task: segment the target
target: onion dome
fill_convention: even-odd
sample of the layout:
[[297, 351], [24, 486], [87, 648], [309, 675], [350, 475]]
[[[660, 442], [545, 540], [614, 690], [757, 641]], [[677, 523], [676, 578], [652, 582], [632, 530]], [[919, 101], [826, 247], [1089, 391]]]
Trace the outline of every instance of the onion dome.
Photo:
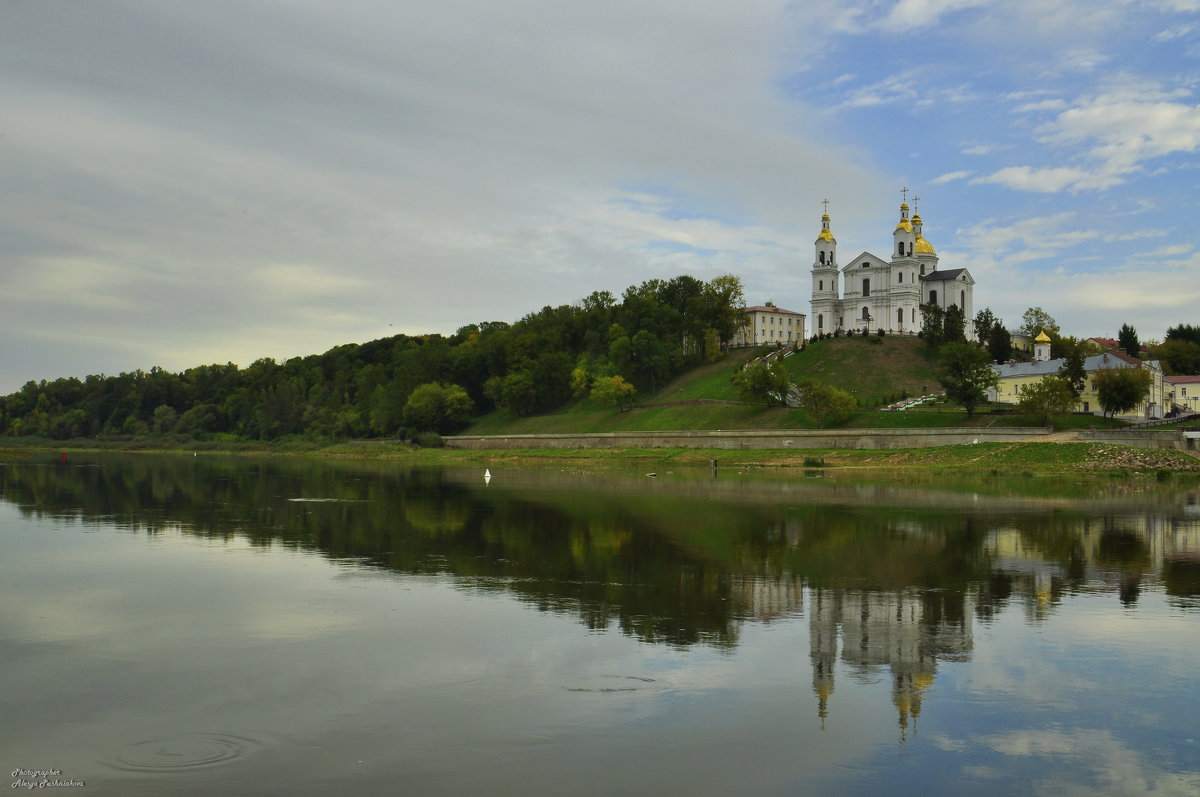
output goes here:
[[833, 242], [834, 239], [829, 226], [830, 220], [829, 214], [825, 213], [822, 217], [822, 229], [818, 236], [818, 240], [823, 240], [827, 242]]
[[896, 230], [903, 230], [907, 232], [913, 232], [913, 227], [912, 223], [908, 218], [908, 214], [909, 206], [907, 202], [903, 202], [900, 207], [901, 211], [901, 217], [899, 222], [897, 225]]
[[914, 251], [919, 254], [936, 254], [936, 251], [931, 242], [924, 238], [921, 232], [922, 220], [919, 213], [913, 216], [912, 223], [917, 230], [916, 237], [914, 243]]
[[1035, 339], [1035, 343], [1043, 344], [1047, 344], [1052, 342], [1050, 338], [1047, 335], [1043, 328]]

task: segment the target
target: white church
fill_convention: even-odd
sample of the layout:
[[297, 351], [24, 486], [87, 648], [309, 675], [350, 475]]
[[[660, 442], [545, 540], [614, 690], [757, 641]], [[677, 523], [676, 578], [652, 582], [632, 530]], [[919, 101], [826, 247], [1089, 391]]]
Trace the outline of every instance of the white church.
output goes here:
[[939, 270], [936, 249], [922, 234], [922, 220], [918, 212], [909, 219], [909, 206], [905, 200], [900, 206], [900, 219], [894, 231], [890, 258], [886, 259], [865, 251], [853, 258], [844, 266], [838, 266], [837, 241], [831, 230], [827, 199], [821, 230], [815, 242], [815, 257], [812, 269], [812, 314], [809, 319], [811, 336], [882, 329], [894, 334], [915, 334], [923, 327], [921, 304], [933, 304], [946, 310], [954, 304], [963, 310], [969, 337], [972, 329], [974, 280], [965, 268]]

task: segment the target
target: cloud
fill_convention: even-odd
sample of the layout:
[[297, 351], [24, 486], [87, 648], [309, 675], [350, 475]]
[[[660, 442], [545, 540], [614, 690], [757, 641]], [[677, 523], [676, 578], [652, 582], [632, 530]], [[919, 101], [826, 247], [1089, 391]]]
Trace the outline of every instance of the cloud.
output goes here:
[[1014, 110], [1021, 113], [1045, 111], [1055, 111], [1062, 110], [1068, 107], [1066, 101], [1059, 99], [1049, 99], [1036, 102], [1022, 104]]
[[1064, 167], [1037, 169], [1027, 166], [1003, 168], [990, 175], [982, 176], [971, 180], [971, 184], [994, 184], [1020, 190], [1042, 193], [1054, 193], [1067, 189], [1078, 189], [1084, 187], [1094, 187], [1092, 174], [1080, 169]]
[[970, 8], [978, 8], [992, 5], [997, 0], [900, 0], [882, 21], [879, 25], [886, 30], [903, 31], [939, 25], [944, 15]]
[[932, 185], [939, 185], [966, 178], [972, 174], [972, 171], [962, 170], [946, 173], [930, 181]]
[[[1159, 83], [1122, 77], [1112, 80], [1102, 92], [1081, 99], [1035, 130], [1035, 137], [1039, 142], [1076, 150], [1077, 165], [1040, 168], [1026, 165], [1006, 167], [972, 181], [977, 184], [996, 184], [1019, 190], [1043, 193], [1104, 189], [1124, 183], [1148, 161], [1179, 153], [1191, 153], [1200, 148], [1200, 106], [1179, 101], [1189, 95], [1185, 87], [1169, 89]], [[1048, 101], [1017, 107], [1018, 112], [1035, 107], [1051, 108]]]

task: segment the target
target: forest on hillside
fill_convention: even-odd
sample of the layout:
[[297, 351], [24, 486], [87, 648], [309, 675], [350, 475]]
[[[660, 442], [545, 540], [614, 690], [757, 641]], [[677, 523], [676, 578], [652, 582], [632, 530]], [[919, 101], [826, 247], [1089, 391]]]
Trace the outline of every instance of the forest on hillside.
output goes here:
[[263, 358], [243, 368], [232, 363], [200, 365], [175, 374], [156, 367], [113, 376], [93, 375], [27, 383], [19, 391], [0, 398], [0, 435], [66, 439], [82, 437], [130, 438], [152, 434], [216, 440], [272, 440], [295, 435], [328, 438], [395, 437], [426, 430], [445, 434], [461, 429], [472, 417], [500, 409], [518, 416], [551, 410], [575, 398], [601, 390], [616, 403], [636, 390], [652, 390], [674, 375], [705, 360], [717, 359], [745, 318], [740, 278], [723, 275], [707, 282], [685, 275], [668, 280], [650, 280], [627, 289], [619, 300], [608, 291], [595, 292], [574, 305], [548, 306], [513, 323], [487, 322], [464, 326], [452, 335], [400, 335], [360, 344], [340, 345], [326, 352], [280, 362]]

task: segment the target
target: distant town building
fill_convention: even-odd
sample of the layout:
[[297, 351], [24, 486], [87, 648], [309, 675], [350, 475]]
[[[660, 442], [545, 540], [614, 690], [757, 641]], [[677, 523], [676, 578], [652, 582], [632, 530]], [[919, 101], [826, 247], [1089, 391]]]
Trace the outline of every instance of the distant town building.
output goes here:
[[918, 213], [909, 218], [909, 206], [905, 200], [900, 206], [900, 218], [893, 233], [891, 255], [886, 259], [865, 251], [853, 258], [844, 266], [838, 265], [837, 242], [830, 229], [830, 217], [827, 212], [821, 217], [822, 228], [815, 242], [815, 255], [812, 271], [811, 331], [814, 336], [829, 333], [882, 329], [897, 334], [916, 334], [923, 326], [922, 304], [932, 304], [944, 309], [956, 306], [962, 309], [970, 337], [974, 312], [973, 292], [974, 280], [966, 268], [939, 270], [936, 249], [923, 235], [923, 221]]
[[805, 340], [805, 314], [785, 309], [769, 304], [744, 308], [748, 323], [735, 333], [730, 345], [737, 347], [768, 345], [797, 345]]
[[[1119, 368], [1144, 368], [1151, 373], [1151, 389], [1143, 405], [1136, 412], [1121, 417], [1151, 419], [1163, 417], [1170, 406], [1170, 387], [1158, 361], [1144, 361], [1130, 356], [1119, 350], [1114, 350], [1084, 358], [1084, 367], [1087, 377], [1080, 399], [1081, 411], [1097, 414], [1102, 413], [1094, 377], [1099, 370]], [[988, 400], [1001, 403], [1015, 404], [1020, 401], [1020, 387], [1037, 383], [1047, 376], [1058, 374], [1065, 362], [1065, 358], [1049, 358], [1050, 339], [1043, 330], [1034, 341], [1034, 359], [1029, 362], [1008, 362], [991, 366], [998, 376], [997, 386], [988, 391]]]
[[1168, 376], [1162, 377], [1166, 383], [1171, 407], [1175, 412], [1187, 412], [1191, 413], [1200, 412], [1200, 375], [1184, 375], [1180, 376]]

